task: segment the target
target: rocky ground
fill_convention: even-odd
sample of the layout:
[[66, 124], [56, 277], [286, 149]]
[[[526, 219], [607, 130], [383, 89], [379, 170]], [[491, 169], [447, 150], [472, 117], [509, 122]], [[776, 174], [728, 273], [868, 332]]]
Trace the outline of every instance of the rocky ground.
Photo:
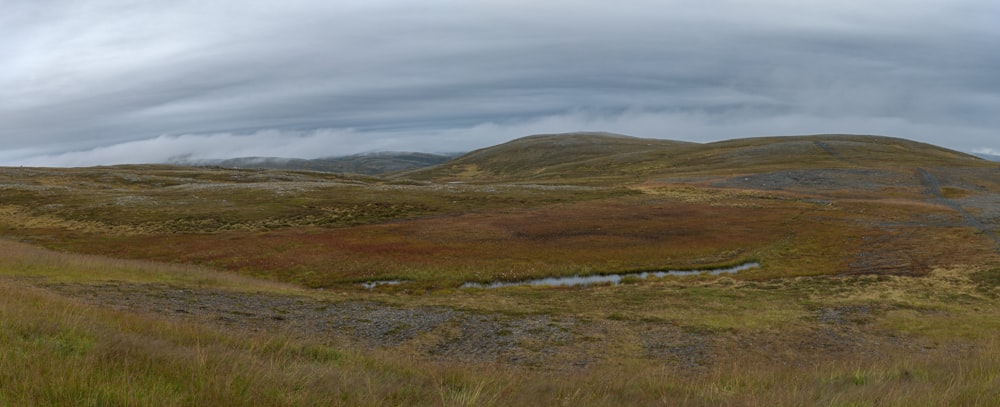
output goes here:
[[[478, 363], [497, 363], [553, 370], [578, 369], [605, 361], [624, 357], [658, 361], [683, 371], [696, 371], [724, 361], [731, 353], [752, 351], [790, 363], [803, 363], [819, 356], [876, 355], [887, 347], [921, 349], [912, 340], [879, 332], [870, 325], [873, 315], [880, 311], [868, 306], [827, 307], [816, 309], [806, 325], [811, 328], [785, 332], [720, 332], [681, 326], [665, 321], [635, 321], [528, 315], [487, 314], [436, 306], [404, 307], [363, 300], [336, 302], [300, 296], [234, 292], [215, 289], [189, 289], [160, 284], [113, 283], [93, 284], [61, 284], [46, 284], [46, 288], [90, 304], [181, 321], [204, 323], [226, 331], [251, 334], [257, 332], [283, 333], [297, 338], [369, 349], [378, 348], [405, 352], [431, 360]], [[776, 349], [795, 349], [794, 353], [768, 355]]]

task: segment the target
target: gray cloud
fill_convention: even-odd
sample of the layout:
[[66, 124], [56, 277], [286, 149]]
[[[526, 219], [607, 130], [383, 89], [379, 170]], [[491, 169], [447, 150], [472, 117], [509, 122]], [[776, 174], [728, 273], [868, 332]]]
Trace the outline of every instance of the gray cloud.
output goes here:
[[0, 164], [86, 165], [159, 160], [182, 155], [213, 157], [251, 155], [329, 156], [379, 149], [445, 151], [475, 148], [536, 132], [595, 130], [696, 141], [763, 135], [838, 132], [881, 134], [912, 138], [963, 150], [1000, 148], [996, 133], [1000, 120], [1000, 34], [1000, 6], [988, 0], [864, 1], [848, 0], [819, 5], [787, 0], [645, 1], [600, 2], [594, 1], [412, 1], [330, 2], [317, 1], [153, 2], [97, 0], [54, 2], [4, 0], [0, 31]]

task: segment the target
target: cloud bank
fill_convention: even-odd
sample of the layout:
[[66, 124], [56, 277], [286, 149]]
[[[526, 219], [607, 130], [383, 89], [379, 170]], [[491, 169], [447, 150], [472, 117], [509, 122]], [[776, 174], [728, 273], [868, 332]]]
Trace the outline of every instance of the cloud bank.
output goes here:
[[[793, 115], [760, 117], [750, 114], [723, 116], [701, 113], [654, 112], [631, 112], [597, 115], [583, 112], [549, 116], [521, 122], [486, 123], [470, 127], [420, 132], [361, 132], [353, 130], [321, 129], [307, 131], [263, 130], [245, 134], [223, 133], [164, 136], [127, 142], [80, 151], [41, 154], [28, 150], [18, 157], [15, 152], [0, 158], [10, 165], [71, 167], [140, 163], [196, 162], [200, 160], [239, 157], [279, 157], [318, 158], [381, 151], [418, 151], [438, 153], [464, 152], [504, 142], [524, 135], [607, 129], [620, 133], [645, 137], [704, 142], [718, 141], [738, 137], [842, 132], [856, 134], [905, 135], [914, 140], [932, 142], [953, 128], [911, 123], [891, 118], [868, 118], [864, 117], [831, 119], [811, 116]], [[965, 129], [965, 134], [985, 145], [995, 141], [995, 135], [991, 130]], [[969, 148], [972, 152], [994, 154], [999, 150], [987, 148]]]

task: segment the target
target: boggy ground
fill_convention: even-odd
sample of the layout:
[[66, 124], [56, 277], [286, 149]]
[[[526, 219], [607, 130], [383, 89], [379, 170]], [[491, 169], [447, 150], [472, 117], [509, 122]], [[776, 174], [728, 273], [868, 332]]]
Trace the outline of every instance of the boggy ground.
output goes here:
[[[417, 288], [454, 288], [468, 281], [516, 280], [564, 275], [725, 266], [756, 260], [765, 266], [743, 277], [759, 279], [804, 275], [855, 274], [924, 274], [937, 267], [968, 263], [970, 258], [990, 262], [997, 254], [995, 207], [1000, 206], [1000, 187], [990, 184], [978, 188], [950, 180], [945, 183], [928, 181], [938, 170], [907, 169], [872, 178], [871, 172], [851, 170], [808, 170], [714, 179], [663, 179], [610, 190], [597, 188], [563, 191], [569, 198], [561, 202], [556, 193], [538, 201], [515, 199], [505, 205], [426, 216], [408, 217], [344, 227], [299, 226], [264, 230], [224, 230], [211, 233], [166, 233], [121, 235], [80, 232], [52, 234], [50, 229], [21, 228], [14, 232], [53, 247], [118, 257], [201, 264], [249, 275], [318, 287], [334, 288], [370, 280], [412, 280]], [[527, 187], [465, 186], [475, 200], [484, 189], [502, 188], [517, 196]], [[794, 181], [807, 172], [818, 182], [829, 183], [829, 188], [805, 187]], [[774, 179], [789, 178], [781, 183], [800, 187], [768, 189]], [[444, 212], [445, 208], [429, 208], [430, 212]], [[758, 185], [758, 179], [772, 180]]]
[[13, 404], [57, 405], [85, 399], [84, 404], [176, 405], [265, 403], [279, 405], [780, 405], [874, 403], [918, 405], [987, 405], [999, 395], [1000, 348], [994, 340], [1000, 333], [1000, 271], [977, 266], [934, 270], [922, 276], [824, 276], [744, 280], [727, 277], [668, 278], [620, 285], [579, 288], [514, 287], [497, 290], [440, 290], [406, 294], [387, 286], [374, 289], [304, 289], [193, 267], [54, 252], [0, 240], [0, 367], [0, 397]]
[[[828, 169], [664, 178], [613, 187], [588, 186], [384, 184], [370, 179], [318, 179], [315, 175], [176, 170], [118, 178], [85, 171], [82, 180], [33, 169], [37, 185], [5, 184], [0, 225], [6, 236], [61, 251], [5, 241], [0, 244], [0, 290], [18, 300], [1, 299], [0, 403], [79, 399], [61, 391], [54, 373], [89, 362], [94, 376], [81, 376], [76, 396], [93, 396], [91, 404], [129, 404], [138, 393], [177, 398], [176, 405], [234, 403], [266, 395], [275, 404], [301, 405], [476, 404], [595, 405], [628, 404], [772, 405], [913, 404], [986, 405], [1000, 397], [996, 372], [1000, 371], [997, 232], [1000, 183], [989, 168]], [[710, 267], [759, 260], [763, 267], [733, 276], [676, 278], [583, 288], [458, 289], [462, 282], [679, 267]], [[17, 394], [3, 372], [29, 370], [35, 386]], [[111, 395], [90, 391], [109, 372], [123, 375]], [[410, 280], [405, 284], [365, 290], [358, 283], [379, 278]], [[150, 366], [140, 377], [154, 384], [136, 387], [132, 365]], [[173, 372], [156, 370], [173, 359], [182, 361]], [[254, 366], [262, 375], [248, 377], [238, 366]], [[227, 350], [214, 360], [202, 346]], [[293, 339], [273, 350], [277, 337]], [[51, 359], [61, 364], [50, 366], [32, 362]], [[331, 391], [330, 382], [349, 383]], [[310, 382], [317, 374], [332, 381]]]

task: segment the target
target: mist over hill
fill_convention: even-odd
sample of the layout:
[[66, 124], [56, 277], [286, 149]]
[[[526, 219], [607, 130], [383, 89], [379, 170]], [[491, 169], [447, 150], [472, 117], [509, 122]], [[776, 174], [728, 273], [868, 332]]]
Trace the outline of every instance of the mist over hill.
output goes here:
[[994, 155], [982, 153], [974, 153], [975, 156], [982, 158], [987, 160], [1000, 162], [1000, 155]]
[[708, 143], [698, 143], [635, 137], [607, 132], [575, 132], [569, 133], [531, 135], [467, 153], [437, 154], [413, 152], [382, 152], [313, 159], [262, 157], [198, 160], [176, 159], [169, 163], [190, 166], [319, 171], [454, 182], [524, 182], [583, 180], [590, 182], [633, 180], [653, 176], [723, 172], [755, 172], [786, 168], [854, 168], [890, 165], [916, 166], [937, 165], [984, 165], [988, 161], [999, 162], [1000, 156], [984, 154], [969, 154], [906, 139], [881, 136], [841, 134], [744, 138]]
[[350, 173], [368, 175], [379, 175], [387, 173], [403, 171], [426, 167], [445, 162], [460, 154], [435, 154], [411, 152], [379, 152], [337, 157], [331, 157], [315, 159], [308, 159], [273, 157], [244, 157], [227, 159], [205, 160], [175, 160], [169, 164], [175, 164], [193, 166], [212, 166], [230, 168], [249, 168], [316, 171], [338, 173]]

